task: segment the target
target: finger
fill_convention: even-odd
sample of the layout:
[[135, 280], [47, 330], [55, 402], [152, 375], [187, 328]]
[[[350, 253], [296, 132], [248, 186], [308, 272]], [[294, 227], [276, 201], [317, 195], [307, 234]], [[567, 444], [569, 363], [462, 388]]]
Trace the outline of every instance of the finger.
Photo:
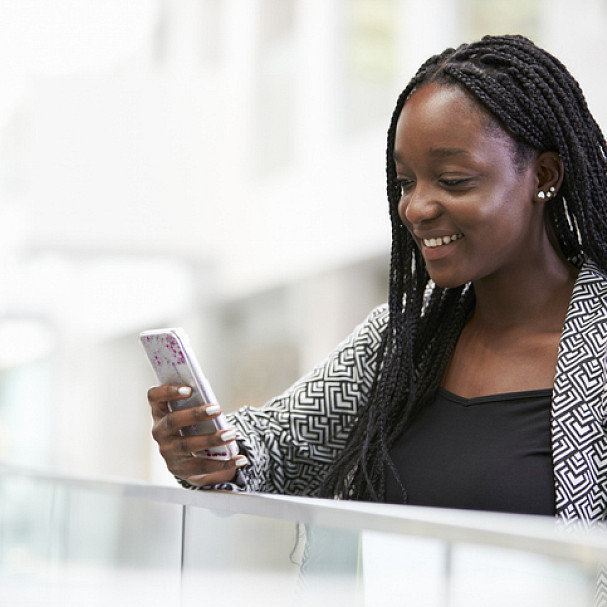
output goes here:
[[173, 443], [176, 449], [179, 453], [189, 453], [193, 454], [206, 452], [214, 447], [220, 447], [236, 440], [237, 436], [236, 430], [232, 428], [224, 428], [215, 432], [200, 434], [180, 433], [178, 432], [172, 436]]
[[156, 422], [152, 429], [152, 435], [158, 444], [161, 454], [166, 461], [174, 465], [181, 459], [192, 457], [206, 457], [212, 448], [223, 447], [237, 438], [237, 432], [231, 428], [218, 431], [213, 433], [194, 435], [180, 433], [178, 428], [173, 431], [168, 427], [168, 420], [175, 417], [170, 414]]
[[237, 436], [236, 430], [232, 428], [228, 428], [209, 434], [193, 435], [188, 437], [187, 442], [187, 446], [195, 456], [203, 457], [207, 454], [208, 450], [214, 447], [222, 447], [236, 440]]
[[213, 462], [222, 465], [220, 469], [206, 474], [193, 474], [184, 479], [189, 483], [196, 486], [211, 486], [226, 482], [230, 482], [234, 480], [238, 469], [250, 463], [245, 455], [238, 455], [230, 460], [223, 462]]
[[222, 463], [215, 460], [197, 458], [193, 456], [191, 447], [188, 441], [188, 437], [177, 435], [166, 440], [157, 442], [161, 456], [165, 459], [167, 466], [172, 473], [182, 478], [187, 478], [193, 475], [201, 475], [210, 473], [223, 469]]
[[197, 477], [193, 484], [202, 485], [213, 484], [208, 479], [209, 475], [216, 475], [211, 478], [218, 478], [217, 475], [221, 475], [222, 479], [215, 482], [221, 482], [233, 478], [237, 469], [249, 463], [248, 460], [244, 455], [238, 455], [228, 460], [219, 460], [211, 458], [194, 457], [188, 450], [185, 441], [174, 446], [172, 454], [166, 453], [166, 450], [161, 451], [163, 457], [167, 458], [167, 464], [170, 460], [169, 470], [175, 475], [190, 482], [193, 477]]
[[221, 409], [218, 405], [212, 404], [208, 404], [195, 407], [167, 412], [161, 415], [156, 415], [155, 418], [156, 423], [152, 431], [153, 436], [157, 440], [163, 436], [168, 435], [174, 435], [185, 428], [197, 424], [210, 421], [217, 417], [221, 414]]
[[172, 415], [174, 419], [173, 423], [182, 427], [210, 421], [218, 417], [221, 413], [221, 407], [214, 403], [206, 404], [173, 411]]
[[164, 384], [150, 388], [147, 394], [148, 401], [152, 409], [153, 414], [166, 414], [169, 410], [168, 401], [183, 400], [191, 396], [192, 392], [191, 387], [185, 386]]

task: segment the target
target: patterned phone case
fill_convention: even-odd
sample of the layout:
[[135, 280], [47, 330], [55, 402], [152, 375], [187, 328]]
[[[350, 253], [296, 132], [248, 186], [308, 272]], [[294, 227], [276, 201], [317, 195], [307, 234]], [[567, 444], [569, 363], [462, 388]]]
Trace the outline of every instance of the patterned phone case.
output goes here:
[[[208, 403], [218, 403], [209, 383], [199, 367], [186, 335], [183, 329], [173, 328], [145, 331], [140, 334], [140, 340], [158, 379], [161, 384], [167, 384], [186, 385], [192, 388], [192, 394], [188, 399], [172, 401], [168, 403], [170, 411], [193, 407]], [[223, 414], [215, 419], [184, 428], [181, 434], [188, 435], [210, 434], [228, 427]], [[196, 456], [222, 460], [228, 460], [238, 453], [238, 448], [235, 442], [230, 442], [228, 445], [210, 448], [201, 453], [197, 452]]]

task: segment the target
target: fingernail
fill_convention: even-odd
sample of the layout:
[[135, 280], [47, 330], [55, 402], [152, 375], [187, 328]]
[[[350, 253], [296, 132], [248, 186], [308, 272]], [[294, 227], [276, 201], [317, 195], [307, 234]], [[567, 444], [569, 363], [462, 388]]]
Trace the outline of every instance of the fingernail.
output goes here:
[[189, 387], [183, 386], [184, 387], [179, 387], [177, 391], [180, 396], [190, 396], [192, 391], [193, 390]]
[[205, 412], [209, 415], [214, 415], [218, 413], [220, 413], [221, 409], [219, 405], [216, 404], [206, 405]]
[[234, 460], [234, 463], [236, 467], [241, 467], [247, 465], [249, 462], [246, 456], [240, 455], [241, 456], [237, 456]]
[[234, 429], [230, 429], [221, 433], [220, 437], [222, 441], [227, 442], [225, 441], [230, 441], [235, 439], [237, 435], [235, 430]]

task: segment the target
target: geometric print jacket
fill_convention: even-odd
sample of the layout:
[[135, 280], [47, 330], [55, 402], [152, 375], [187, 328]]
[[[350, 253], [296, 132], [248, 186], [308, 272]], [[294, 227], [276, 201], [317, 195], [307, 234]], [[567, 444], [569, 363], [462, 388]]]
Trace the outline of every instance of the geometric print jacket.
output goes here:
[[607, 440], [605, 435], [607, 418], [607, 281], [605, 275], [592, 262], [586, 262], [582, 267], [573, 291], [560, 342], [552, 401], [552, 445], [557, 517], [567, 520], [597, 521], [607, 519]]
[[[322, 479], [345, 445], [349, 430], [359, 409], [365, 406], [377, 367], [377, 357], [382, 335], [388, 320], [387, 306], [383, 305], [372, 311], [368, 318], [313, 371], [299, 380], [283, 394], [259, 408], [245, 407], [228, 415], [228, 420], [236, 429], [241, 450], [249, 459], [250, 464], [238, 472], [236, 482], [219, 485], [213, 488], [241, 491], [302, 495], [315, 495]], [[560, 342], [552, 399], [551, 428], [557, 518], [572, 521], [605, 520], [607, 507], [607, 440], [606, 436], [607, 406], [607, 276], [588, 260], [582, 267], [574, 287]]]

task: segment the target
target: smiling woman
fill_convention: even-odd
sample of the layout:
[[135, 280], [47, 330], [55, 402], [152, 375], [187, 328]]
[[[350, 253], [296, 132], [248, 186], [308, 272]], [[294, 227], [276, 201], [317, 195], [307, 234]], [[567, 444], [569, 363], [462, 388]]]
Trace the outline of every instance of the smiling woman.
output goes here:
[[607, 146], [576, 81], [558, 60], [521, 36], [498, 36], [444, 51], [425, 62], [398, 99], [387, 136], [387, 189], [392, 230], [389, 304], [376, 309], [328, 359], [284, 394], [259, 409], [243, 409], [228, 417], [236, 429], [240, 455], [227, 463], [205, 461], [190, 455], [220, 440], [216, 435], [180, 437], [179, 428], [215, 416], [204, 408], [171, 414], [167, 402], [178, 397], [177, 386], [161, 386], [148, 392], [154, 418], [154, 435], [170, 468], [186, 487], [217, 487], [436, 506], [553, 515], [568, 519], [602, 520], [607, 510], [607, 481], [604, 395], [607, 388]]

